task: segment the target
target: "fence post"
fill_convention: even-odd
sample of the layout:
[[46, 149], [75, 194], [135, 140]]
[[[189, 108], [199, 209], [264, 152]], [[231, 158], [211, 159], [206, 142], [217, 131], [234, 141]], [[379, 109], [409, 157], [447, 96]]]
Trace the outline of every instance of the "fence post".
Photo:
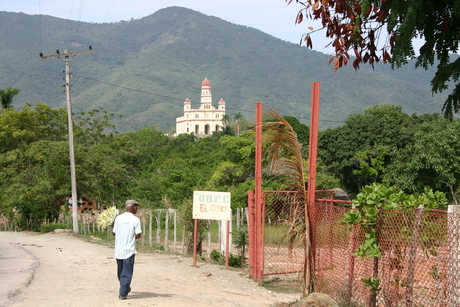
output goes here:
[[248, 190], [248, 219], [247, 217], [248, 223], [248, 232], [249, 254], [249, 260], [248, 258], [250, 276], [254, 279], [256, 279], [255, 272], [255, 251], [256, 247], [255, 240], [255, 215], [254, 211], [255, 207], [254, 200], [254, 190]]
[[[347, 297], [348, 302], [351, 302], [353, 295], [353, 283], [355, 276], [354, 277], [355, 261], [355, 256], [352, 254], [355, 252], [356, 248], [356, 230], [357, 226], [355, 223], [352, 230], [349, 234], [349, 243], [348, 255], [349, 259], [348, 263], [347, 278], [348, 276], [347, 288], [346, 299]], [[353, 206], [353, 210], [356, 210], [354, 204]]]
[[141, 236], [141, 240], [142, 246], [144, 246], [145, 238], [146, 229], [145, 220], [145, 210], [142, 210], [142, 217], [141, 221], [142, 223], [142, 227], [143, 235]]
[[208, 256], [210, 256], [212, 247], [211, 244], [211, 229], [212, 225], [211, 224], [211, 220], [207, 220], [207, 230], [208, 246]]
[[447, 245], [449, 251], [449, 255], [447, 267], [447, 306], [460, 306], [460, 284], [459, 282], [460, 278], [458, 273], [459, 271], [460, 251], [459, 247], [460, 235], [459, 237], [460, 231], [459, 229], [460, 225], [460, 205], [449, 205], [447, 219], [448, 223], [447, 234], [448, 238]]
[[[226, 254], [232, 252], [232, 243], [231, 245], [232, 239], [231, 233], [232, 225], [232, 220], [228, 221], [229, 222], [223, 220], [219, 220], [219, 235], [220, 241], [219, 239], [220, 248], [220, 252], [225, 251]], [[229, 248], [227, 251], [227, 246], [229, 246]], [[229, 240], [228, 242], [226, 241]]]
[[407, 280], [406, 295], [406, 306], [411, 307], [413, 304], [413, 285], [415, 277], [415, 270], [417, 251], [418, 244], [420, 233], [420, 228], [421, 220], [424, 209], [423, 204], [417, 209], [416, 213], [413, 229], [408, 258]]
[[255, 230], [254, 233], [255, 240], [253, 241], [255, 248], [254, 261], [255, 269], [254, 271], [255, 275], [255, 279], [260, 282], [262, 281], [263, 269], [263, 255], [262, 253], [264, 248], [263, 243], [263, 238], [264, 234], [262, 233], [263, 229], [261, 224], [265, 217], [261, 216], [263, 203], [262, 178], [262, 138], [263, 118], [262, 113], [263, 107], [262, 103], [256, 103], [256, 124], [255, 131], [256, 129], [255, 146], [255, 181], [254, 202], [255, 206], [254, 213], [255, 214], [254, 221]]
[[152, 214], [152, 210], [149, 210], [149, 246], [152, 246], [152, 222], [153, 218]]
[[165, 214], [166, 212], [165, 219], [165, 237], [164, 246], [166, 252], [169, 248], [168, 247], [169, 239], [168, 241], [169, 231], [169, 209], [165, 209]]
[[157, 225], [156, 238], [157, 244], [160, 244], [161, 242], [160, 236], [161, 228], [161, 209], [158, 209], [157, 212], [157, 218], [156, 216]]
[[172, 251], [176, 252], [177, 236], [177, 211], [178, 210], [174, 209], [174, 238], [174, 250]]

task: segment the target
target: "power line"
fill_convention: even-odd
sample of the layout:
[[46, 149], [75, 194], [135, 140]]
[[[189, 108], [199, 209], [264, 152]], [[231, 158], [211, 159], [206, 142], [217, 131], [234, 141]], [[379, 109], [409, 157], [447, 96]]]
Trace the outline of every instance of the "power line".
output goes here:
[[[88, 77], [82, 76], [78, 76], [77, 80], [73, 83], [75, 84], [79, 79], [80, 78], [82, 78], [94, 81], [115, 87], [121, 88], [137, 92], [155, 96], [163, 98], [175, 100], [183, 102], [185, 100], [181, 98], [180, 98], [163, 95], [158, 94], [142, 90], [136, 89], [131, 88], [110, 83], [96, 79]], [[237, 108], [234, 108], [226, 106], [226, 109], [236, 111], [251, 113], [255, 113], [255, 110], [249, 110]], [[344, 123], [346, 122], [344, 121], [328, 120], [321, 120], [321, 119], [318, 121], [323, 122]], [[296, 118], [299, 119], [309, 120], [309, 118], [295, 116], [293, 115], [285, 115], [287, 116], [291, 116]]]
[[111, 11], [114, 4], [115, 0], [113, 0], [111, 5], [103, 22], [101, 23], [104, 24], [108, 17]]
[[[142, 93], [170, 99], [181, 101], [182, 101], [183, 103], [184, 99], [168, 96], [158, 94], [141, 90], [131, 88], [114, 84], [99, 80], [92, 78], [82, 76], [78, 76], [78, 78], [82, 78], [91, 80], [105, 84], [112, 86], [129, 90]], [[79, 80], [77, 78], [77, 80], [75, 83]]]

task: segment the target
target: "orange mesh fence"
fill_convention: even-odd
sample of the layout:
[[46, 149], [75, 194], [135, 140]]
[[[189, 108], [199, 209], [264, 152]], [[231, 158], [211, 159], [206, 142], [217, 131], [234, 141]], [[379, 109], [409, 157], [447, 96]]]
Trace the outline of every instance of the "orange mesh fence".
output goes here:
[[[361, 258], [353, 255], [359, 246], [365, 243], [366, 229], [360, 226], [351, 227], [343, 224], [344, 219], [343, 215], [350, 209], [350, 205], [343, 202], [335, 202], [329, 197], [321, 198], [317, 194], [312, 225], [314, 255], [314, 285], [315, 291], [329, 294], [341, 304], [347, 306], [460, 306], [460, 250], [459, 246], [460, 236], [460, 214], [436, 210], [431, 211], [415, 210], [408, 212], [401, 210], [389, 210], [381, 212], [376, 228], [379, 234], [378, 240], [381, 254], [379, 258]], [[288, 193], [266, 193], [265, 250], [264, 275], [301, 271], [304, 258], [303, 245], [297, 242], [294, 246], [286, 235], [289, 223], [289, 198]], [[370, 287], [363, 280], [379, 279], [377, 291], [373, 294]]]
[[264, 227], [265, 231], [264, 238], [264, 259], [263, 274], [266, 275], [301, 272], [304, 256], [304, 250], [303, 246], [299, 246], [291, 237], [287, 235], [292, 221], [292, 198], [294, 194], [291, 192], [269, 192], [264, 192], [265, 202], [265, 218]]
[[[337, 207], [331, 203], [316, 206], [320, 216], [315, 232], [316, 256], [316, 277], [315, 290], [321, 292], [328, 293], [339, 301], [352, 302], [365, 306], [372, 306], [374, 301], [377, 306], [448, 306], [446, 298], [447, 284], [446, 272], [448, 257], [447, 230], [447, 212], [425, 212], [418, 210], [407, 212], [400, 210], [385, 211], [381, 213], [379, 221], [375, 227], [379, 234], [379, 244], [382, 257], [376, 258], [360, 258], [353, 255], [357, 248], [365, 242], [366, 229], [356, 225], [350, 233], [349, 226], [342, 225], [343, 215], [349, 209]], [[378, 291], [373, 295], [370, 287], [365, 284], [363, 279], [379, 278]], [[330, 220], [325, 220], [325, 216], [332, 216]]]
[[[265, 191], [264, 195], [265, 204], [264, 208], [265, 212], [264, 230], [264, 258], [263, 275], [267, 275], [293, 273], [299, 273], [302, 271], [304, 259], [304, 246], [302, 238], [297, 235], [303, 230], [299, 229], [292, 229], [295, 231], [289, 232], [290, 227], [292, 227], [293, 206], [292, 205], [294, 192], [286, 191]], [[316, 191], [316, 198], [332, 198], [334, 191]]]

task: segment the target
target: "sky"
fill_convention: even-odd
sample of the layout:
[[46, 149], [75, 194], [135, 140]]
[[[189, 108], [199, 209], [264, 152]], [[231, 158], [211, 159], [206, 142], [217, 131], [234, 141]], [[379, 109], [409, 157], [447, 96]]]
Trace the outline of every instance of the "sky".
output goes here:
[[[289, 5], [283, 0], [163, 0], [63, 0], [0, 0], [0, 11], [15, 12], [21, 12], [31, 15], [43, 14], [61, 18], [96, 23], [125, 21], [142, 18], [152, 14], [160, 9], [172, 6], [186, 7], [210, 16], [214, 16], [233, 23], [255, 28], [273, 36], [299, 45], [303, 33], [309, 32], [308, 27], [319, 28], [319, 24], [306, 19], [299, 25], [295, 24], [296, 15], [302, 7], [294, 1]], [[332, 49], [324, 49], [328, 42], [324, 37], [324, 33], [317, 33], [317, 37], [313, 37], [313, 49], [325, 53], [332, 53]]]

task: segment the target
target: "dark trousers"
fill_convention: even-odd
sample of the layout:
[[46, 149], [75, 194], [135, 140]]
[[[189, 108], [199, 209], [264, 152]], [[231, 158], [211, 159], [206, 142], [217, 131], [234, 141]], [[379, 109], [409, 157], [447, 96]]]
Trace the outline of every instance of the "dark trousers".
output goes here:
[[132, 255], [132, 256], [126, 259], [116, 259], [117, 261], [117, 273], [118, 279], [120, 283], [119, 295], [121, 296], [125, 296], [129, 293], [131, 289], [130, 286], [133, 274], [135, 255]]

